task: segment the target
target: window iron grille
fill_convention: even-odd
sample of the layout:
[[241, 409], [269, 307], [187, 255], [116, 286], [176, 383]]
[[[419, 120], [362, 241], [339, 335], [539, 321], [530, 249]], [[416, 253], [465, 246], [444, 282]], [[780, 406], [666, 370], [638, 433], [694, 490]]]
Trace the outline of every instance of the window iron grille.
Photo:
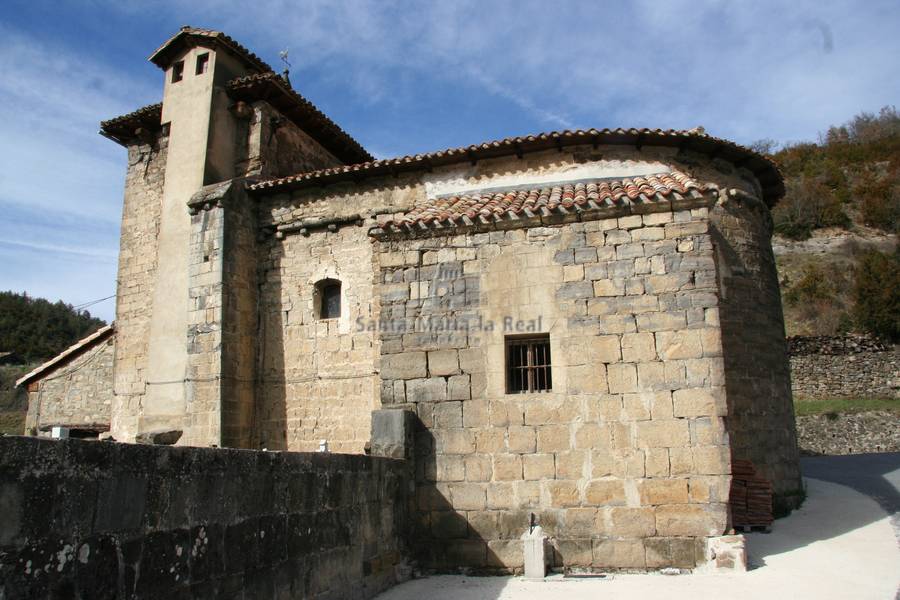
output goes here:
[[549, 334], [543, 336], [523, 338], [506, 338], [507, 393], [532, 393], [552, 390], [552, 378]]

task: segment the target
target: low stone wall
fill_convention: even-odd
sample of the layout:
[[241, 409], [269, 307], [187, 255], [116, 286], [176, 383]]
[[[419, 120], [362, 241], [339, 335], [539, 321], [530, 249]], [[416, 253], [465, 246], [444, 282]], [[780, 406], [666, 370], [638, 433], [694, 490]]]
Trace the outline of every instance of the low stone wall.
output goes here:
[[819, 398], [840, 397], [900, 397], [900, 351], [864, 336], [851, 335], [839, 337], [797, 337], [789, 339], [792, 386], [794, 396]]
[[357, 455], [275, 453], [253, 451], [129, 445], [108, 442], [58, 441], [3, 436], [0, 447], [0, 598], [11, 600], [21, 598], [369, 598], [395, 582], [402, 570], [407, 481], [405, 461]]
[[896, 414], [883, 411], [852, 414], [842, 414], [830, 417], [826, 415], [804, 416], [797, 417], [798, 441], [802, 455], [837, 455], [882, 452], [900, 452], [900, 420]]

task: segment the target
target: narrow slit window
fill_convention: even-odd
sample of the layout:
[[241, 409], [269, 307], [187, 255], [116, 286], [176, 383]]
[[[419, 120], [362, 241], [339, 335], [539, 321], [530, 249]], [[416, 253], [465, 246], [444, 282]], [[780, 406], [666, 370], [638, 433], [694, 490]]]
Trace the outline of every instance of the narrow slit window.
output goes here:
[[319, 282], [316, 286], [316, 300], [315, 302], [319, 319], [333, 319], [341, 317], [341, 284], [339, 280], [327, 279]]
[[209, 53], [204, 53], [197, 56], [196, 65], [196, 75], [200, 75], [206, 73], [208, 69], [209, 59]]
[[174, 83], [180, 82], [183, 78], [184, 72], [184, 61], [179, 61], [174, 63], [172, 67], [172, 71], [171, 82]]
[[552, 378], [549, 334], [525, 338], [506, 338], [507, 393], [527, 393], [547, 391], [552, 390]]

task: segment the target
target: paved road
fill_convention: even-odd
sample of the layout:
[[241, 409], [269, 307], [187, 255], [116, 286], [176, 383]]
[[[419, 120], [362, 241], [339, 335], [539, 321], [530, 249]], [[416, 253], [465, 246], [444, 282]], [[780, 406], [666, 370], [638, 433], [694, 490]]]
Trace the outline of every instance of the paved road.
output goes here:
[[895, 531], [900, 541], [900, 453], [878, 453], [841, 456], [826, 456], [801, 458], [801, 468], [804, 476], [847, 486], [875, 500], [891, 517]]

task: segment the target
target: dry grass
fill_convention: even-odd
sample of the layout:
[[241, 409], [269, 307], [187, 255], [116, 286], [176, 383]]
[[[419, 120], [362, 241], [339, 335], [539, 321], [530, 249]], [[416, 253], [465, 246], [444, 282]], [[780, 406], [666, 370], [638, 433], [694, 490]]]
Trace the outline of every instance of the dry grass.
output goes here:
[[24, 431], [25, 417], [25, 412], [0, 412], [0, 434], [18, 435], [22, 435]]

